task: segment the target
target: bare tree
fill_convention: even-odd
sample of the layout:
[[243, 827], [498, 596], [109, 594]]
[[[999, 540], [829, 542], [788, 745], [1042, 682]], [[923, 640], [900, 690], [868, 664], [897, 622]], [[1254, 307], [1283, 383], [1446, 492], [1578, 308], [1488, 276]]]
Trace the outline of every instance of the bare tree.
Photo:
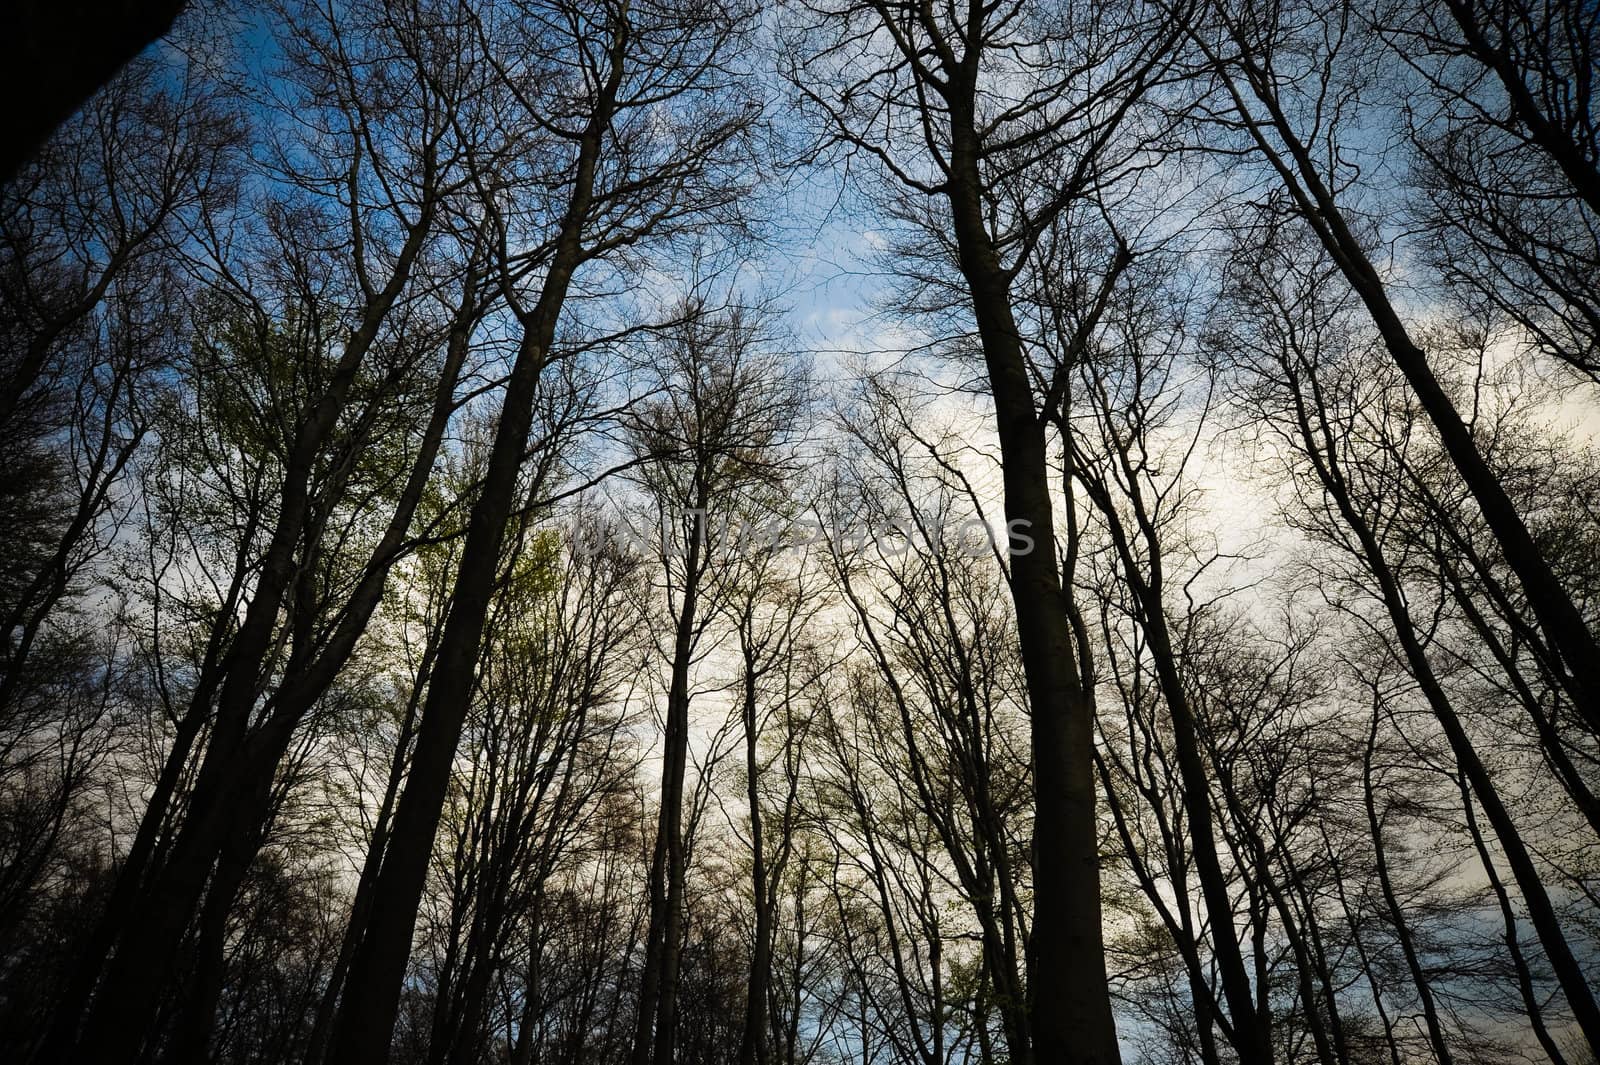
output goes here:
[[534, 192], [554, 189], [550, 203], [519, 203], [493, 172], [479, 176], [501, 251], [503, 293], [520, 332], [482, 485], [473, 504], [448, 618], [418, 732], [411, 769], [399, 801], [365, 936], [354, 957], [330, 1049], [340, 1060], [377, 1062], [385, 1056], [394, 1022], [420, 894], [466, 710], [472, 674], [531, 427], [533, 398], [543, 371], [559, 354], [555, 344], [558, 322], [575, 277], [585, 264], [626, 259], [647, 244], [708, 223], [737, 203], [742, 179], [742, 140], [759, 109], [741, 93], [731, 54], [740, 33], [738, 12], [728, 7], [604, 4], [594, 11], [571, 5], [539, 5], [487, 10], [475, 19], [490, 56], [518, 56], [516, 69], [499, 69], [506, 104], [533, 139], [523, 148], [550, 155], [548, 159], [518, 159]]
[[752, 521], [752, 499], [774, 498], [780, 490], [805, 397], [803, 374], [790, 357], [775, 349], [760, 318], [739, 308], [721, 312], [698, 305], [682, 315], [683, 325], [665, 337], [654, 361], [659, 397], [648, 399], [629, 417], [631, 445], [641, 463], [638, 474], [652, 514], [662, 531], [658, 549], [667, 608], [671, 618], [671, 643], [660, 652], [669, 674], [666, 699], [660, 815], [651, 867], [651, 922], [647, 932], [633, 1060], [668, 1065], [673, 1061], [688, 842], [684, 825], [684, 787], [690, 740], [691, 669], [705, 651], [703, 639], [743, 577], [739, 540], [730, 537], [735, 520]]
[[[245, 546], [228, 597], [244, 609], [236, 631], [225, 613], [214, 620], [208, 650], [105, 919], [106, 933], [84, 960], [75, 993], [66, 997], [56, 1025], [57, 1039], [68, 1036], [105, 953], [117, 943], [79, 1049], [91, 1057], [134, 1053], [145, 1031], [177, 944], [209, 881], [224, 908], [248, 862], [280, 762], [302, 718], [336, 676], [377, 605], [388, 572], [403, 546], [450, 414], [466, 336], [459, 328], [453, 369], [438, 391], [396, 506], [339, 605], [321, 599], [328, 558], [324, 536], [340, 536], [341, 506], [364, 473], [357, 462], [418, 364], [432, 353], [427, 343], [409, 345], [385, 332], [412, 287], [438, 240], [447, 182], [455, 180], [444, 97], [421, 84], [410, 109], [392, 108], [388, 120], [411, 125], [386, 155], [368, 149], [377, 124], [372, 91], [339, 56], [339, 28], [313, 21], [295, 25], [305, 61], [305, 91], [328, 106], [305, 112], [304, 135], [321, 136], [327, 119], [348, 151], [335, 181], [347, 202], [323, 202], [330, 215], [287, 209], [269, 215], [290, 269], [283, 290], [252, 290], [247, 274], [225, 266], [219, 344], [241, 358], [243, 345], [269, 361], [283, 358], [300, 391], [286, 411], [272, 378], [262, 382], [260, 424], [240, 427], [253, 447], [276, 439], [281, 450], [268, 461], [275, 483], [246, 527], [262, 529], [264, 544]], [[352, 257], [336, 280], [348, 284], [349, 307], [331, 307], [323, 263], [310, 251], [320, 224], [348, 227]], [[191, 748], [204, 726], [209, 732], [182, 824], [153, 866], [151, 860]], [[468, 328], [479, 307], [469, 282], [462, 304]], [[336, 327], [350, 330], [334, 356], [327, 355]], [[270, 704], [254, 723], [256, 701], [272, 686]], [[274, 297], [288, 305], [282, 327], [275, 324]], [[236, 397], [224, 398], [221, 413], [240, 415]], [[229, 863], [231, 876], [212, 873], [219, 859]], [[368, 214], [363, 189], [380, 196]], [[289, 682], [273, 685], [278, 665]]]
[[1239, 262], [1235, 281], [1242, 331], [1227, 342], [1240, 358], [1257, 412], [1278, 419], [1285, 442], [1303, 459], [1325, 496], [1314, 507], [1329, 519], [1328, 535], [1364, 567], [1370, 578], [1369, 593], [1379, 603], [1399, 645], [1399, 652], [1492, 825], [1577, 1023], [1592, 1042], [1600, 1028], [1600, 1012], [1531, 852], [1428, 652], [1428, 629], [1414, 618], [1401, 577], [1380, 534], [1385, 494], [1371, 489], [1391, 477], [1380, 452], [1364, 452], [1356, 433], [1360, 411], [1371, 398], [1362, 394], [1357, 345], [1348, 344], [1338, 325], [1339, 301], [1320, 287], [1317, 271], [1294, 270], [1282, 249], [1268, 259], [1262, 253], [1275, 245], [1255, 246], [1250, 263]]
[[[1390, 355], [1408, 383], [1500, 545], [1550, 643], [1560, 651], [1575, 701], [1592, 729], [1600, 729], [1600, 643], [1485, 458], [1468, 425], [1390, 295], [1384, 276], [1370, 255], [1372, 238], [1353, 222], [1340, 197], [1352, 174], [1337, 153], [1328, 157], [1319, 146], [1337, 143], [1342, 116], [1361, 102], [1360, 86], [1346, 70], [1357, 47], [1350, 8], [1341, 1], [1333, 4], [1306, 3], [1271, 19], [1220, 3], [1175, 16], [1217, 83], [1218, 106], [1265, 161], [1281, 185], [1287, 205], [1309, 228], [1365, 308]], [[1309, 37], [1316, 39], [1313, 66], [1291, 82], [1272, 75], [1278, 53], [1298, 48]], [[1336, 96], [1340, 106], [1324, 109], [1318, 101]]]
[[788, 47], [788, 77], [821, 129], [822, 142], [881, 168], [903, 192], [893, 207], [922, 248], [910, 267], [931, 306], [959, 309], [974, 325], [991, 395], [1004, 479], [1006, 520], [1023, 524], [1038, 548], [1011, 559], [1010, 583], [1032, 706], [1036, 790], [1034, 918], [1030, 943], [1029, 1009], [1033, 1053], [1046, 1060], [1118, 1061], [1101, 947], [1091, 701], [1082, 675], [1089, 667], [1070, 624], [1060, 568], [1049, 464], [1043, 378], [1031, 363], [1014, 311], [1013, 282], [1031, 250], [1054, 219], [1133, 165], [1148, 129], [1132, 117], [1150, 86], [1161, 78], [1174, 29], [1130, 7], [1065, 4], [940, 9], [887, 3], [801, 5], [806, 27]]

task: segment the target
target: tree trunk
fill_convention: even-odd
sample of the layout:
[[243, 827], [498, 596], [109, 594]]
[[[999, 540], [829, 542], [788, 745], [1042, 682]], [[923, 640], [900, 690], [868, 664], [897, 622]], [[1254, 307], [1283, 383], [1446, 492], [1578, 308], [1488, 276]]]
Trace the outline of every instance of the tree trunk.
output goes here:
[[755, 662], [747, 649], [744, 663], [743, 714], [745, 733], [746, 795], [751, 827], [752, 852], [751, 889], [755, 915], [754, 940], [749, 973], [743, 1028], [737, 1060], [738, 1065], [768, 1065], [769, 1049], [767, 1012], [772, 960], [772, 910], [763, 840], [762, 814], [760, 806]]
[[[654, 1020], [653, 1065], [671, 1065], [676, 1034], [677, 995], [683, 934], [686, 851], [682, 821], [688, 743], [689, 671], [693, 655], [702, 565], [702, 531], [699, 517], [690, 517], [695, 522], [688, 544], [682, 602], [676, 619], [666, 717], [661, 805], [658, 823], [658, 850], [665, 858], [661, 871], [665, 881], [661, 890], [652, 892], [652, 902], [659, 900], [662, 910], [658, 919], [653, 913], [651, 925], [660, 929]], [[703, 472], [696, 475], [699, 486], [691, 515], [705, 515], [709, 501], [704, 487]], [[647, 1045], [635, 1043], [634, 1061], [641, 1062]], [[647, 1003], [641, 995], [641, 1011]]]
[[1034, 920], [1029, 946], [1029, 1006], [1035, 1054], [1046, 1062], [1112, 1063], [1120, 1060], [1103, 951], [1095, 784], [1092, 767], [1094, 727], [1091, 695], [1083, 688], [1056, 558], [1052, 496], [1044, 424], [1038, 415], [1010, 299], [1009, 283], [984, 225], [972, 114], [952, 114], [953, 141], [949, 193], [960, 266], [968, 285], [991, 388], [1003, 470], [1004, 510], [1008, 525], [1034, 539], [1033, 550], [1012, 554], [1010, 584], [1031, 711], [1036, 813], [1032, 854], [1034, 869]]
[[1363, 758], [1363, 800], [1374, 849], [1376, 871], [1382, 897], [1409, 973], [1417, 990], [1430, 1042], [1439, 1065], [1452, 1065], [1452, 1060], [1428, 979], [1422, 968], [1410, 930], [1392, 883], [1375, 799], [1372, 767], [1378, 730], [1378, 716], [1376, 706]]
[[1544, 1022], [1543, 1007], [1535, 989], [1531, 973], [1520, 945], [1516, 916], [1508, 893], [1495, 867], [1474, 813], [1472, 793], [1469, 784], [1462, 778], [1460, 786], [1467, 827], [1487, 880], [1496, 897], [1504, 925], [1504, 938], [1512, 961], [1524, 1007], [1535, 1035], [1553, 1065], [1567, 1065], [1563, 1052]]
[[539, 300], [528, 317], [506, 389], [483, 483], [473, 506], [437, 659], [423, 710], [410, 772], [396, 808], [393, 831], [375, 887], [369, 926], [353, 959], [328, 1052], [337, 1060], [355, 1065], [379, 1065], [387, 1058], [419, 904], [473, 684], [487, 612], [499, 571], [506, 526], [514, 507], [518, 475], [531, 430], [534, 400], [574, 270], [581, 262], [583, 229], [590, 208], [600, 148], [621, 74], [620, 52], [615, 52], [600, 106], [583, 134], [569, 203]]
[[404, 776], [417, 710], [427, 685], [435, 650], [436, 627], [431, 627], [417, 675], [408, 697], [395, 751], [360, 873], [349, 916], [327, 984], [320, 997], [304, 1056], [305, 1065], [322, 1065], [344, 980], [370, 915], [372, 896], [389, 832], [395, 800]]

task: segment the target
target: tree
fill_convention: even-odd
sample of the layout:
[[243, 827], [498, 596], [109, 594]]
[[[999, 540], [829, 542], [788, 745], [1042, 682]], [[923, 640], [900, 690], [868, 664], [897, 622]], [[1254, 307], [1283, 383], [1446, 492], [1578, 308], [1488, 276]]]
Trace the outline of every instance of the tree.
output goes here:
[[1132, 8], [1078, 5], [974, 7], [961, 12], [897, 3], [841, 4], [801, 4], [805, 26], [786, 47], [787, 76], [819, 129], [820, 144], [866, 160], [890, 176], [904, 193], [891, 207], [922, 244], [912, 272], [933, 308], [960, 308], [973, 324], [994, 407], [1008, 523], [1021, 523], [1038, 548], [1012, 557], [1009, 582], [1030, 690], [1036, 787], [1034, 912], [1029, 961], [1033, 1053], [1048, 1061], [1118, 1061], [1103, 957], [1092, 757], [1092, 704], [1084, 677], [1089, 664], [1072, 625], [1056, 551], [1074, 552], [1071, 530], [1058, 544], [1047, 438], [1039, 381], [1015, 316], [1013, 282], [1028, 254], [1054, 219], [1134, 164], [1151, 132], [1132, 117], [1151, 85], [1161, 80], [1174, 29]]
[[753, 500], [775, 498], [781, 488], [804, 400], [804, 377], [795, 363], [775, 348], [758, 315], [737, 307], [720, 312], [695, 302], [678, 316], [682, 324], [668, 334], [654, 354], [655, 394], [629, 416], [631, 444], [650, 511], [662, 531], [657, 549], [672, 638], [659, 652], [668, 670], [660, 810], [650, 874], [650, 922], [646, 937], [633, 1061], [671, 1065], [674, 1053], [688, 845], [683, 819], [685, 777], [690, 741], [691, 670], [704, 652], [701, 641], [730, 596], [736, 596], [744, 564], [737, 556], [742, 544], [729, 536], [737, 516], [751, 512]]
[[[1516, 573], [1545, 636], [1560, 651], [1576, 702], [1592, 728], [1600, 728], [1599, 689], [1600, 647], [1583, 614], [1554, 571], [1524, 520], [1485, 460], [1467, 424], [1392, 300], [1384, 278], [1368, 253], [1370, 242], [1352, 223], [1338, 196], [1346, 178], [1340, 160], [1322, 163], [1314, 150], [1319, 141], [1336, 137], [1341, 108], [1324, 112], [1315, 99], [1346, 88], [1340, 85], [1341, 66], [1351, 59], [1349, 12], [1341, 0], [1333, 5], [1306, 4], [1272, 23], [1218, 3], [1194, 18], [1181, 12], [1176, 16], [1217, 83], [1218, 103], [1270, 167], [1283, 189], [1288, 206], [1310, 229], [1366, 309], [1397, 368], [1402, 372], [1496, 537], [1510, 568]], [[1334, 46], [1314, 49], [1315, 66], [1293, 82], [1279, 82], [1270, 74], [1278, 49], [1296, 48], [1301, 34], [1313, 34]]]
[[[742, 140], [760, 107], [746, 107], [729, 55], [739, 35], [738, 13], [732, 9], [606, 3], [594, 11], [563, 4], [514, 11], [504, 25], [484, 16], [474, 20], [491, 55], [520, 56], [521, 67], [502, 74], [501, 100], [518, 110], [533, 141], [524, 148], [550, 152], [549, 170], [527, 157], [529, 189], [540, 191], [549, 180], [558, 191], [552, 206], [500, 203], [499, 175], [480, 174], [480, 188], [501, 256], [502, 293], [520, 331], [483, 480], [472, 508], [439, 654], [422, 714], [411, 769], [399, 801], [365, 936], [355, 954], [330, 1051], [341, 1060], [375, 1063], [385, 1056], [394, 1021], [419, 898], [465, 714], [468, 690], [528, 440], [535, 391], [544, 369], [559, 356], [555, 344], [558, 322], [579, 267], [639, 253], [645, 245], [706, 224], [738, 201]], [[522, 279], [534, 276], [534, 298], [521, 289]], [[674, 103], [670, 117], [659, 105]]]
[[1325, 496], [1318, 509], [1332, 521], [1328, 535], [1361, 564], [1370, 576], [1368, 591], [1382, 607], [1405, 663], [1494, 829], [1579, 1028], [1593, 1042], [1600, 1033], [1600, 1014], [1532, 855], [1464, 721], [1428, 653], [1429, 633], [1413, 618], [1401, 578], [1380, 535], [1385, 494], [1361, 488], [1389, 480], [1383, 453], [1364, 454], [1354, 430], [1364, 404], [1357, 351], [1329, 321], [1336, 321], [1337, 299], [1330, 305], [1314, 271], [1299, 271], [1290, 266], [1282, 247], [1273, 257], [1262, 257], [1269, 246], [1254, 248], [1249, 263], [1239, 263], [1235, 292], [1242, 303], [1244, 331], [1226, 342], [1242, 359], [1262, 416], [1277, 416], [1287, 442], [1304, 461]]

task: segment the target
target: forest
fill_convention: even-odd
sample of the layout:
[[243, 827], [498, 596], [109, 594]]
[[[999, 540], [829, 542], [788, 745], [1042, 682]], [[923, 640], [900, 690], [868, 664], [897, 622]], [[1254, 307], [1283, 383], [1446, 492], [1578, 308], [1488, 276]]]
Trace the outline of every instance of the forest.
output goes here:
[[1600, 106], [1600, 4], [1585, 0], [512, 0], [59, 0], [6, 14], [0, 168], [0, 1060], [25, 1065], [1595, 1065], [1600, 1047]]

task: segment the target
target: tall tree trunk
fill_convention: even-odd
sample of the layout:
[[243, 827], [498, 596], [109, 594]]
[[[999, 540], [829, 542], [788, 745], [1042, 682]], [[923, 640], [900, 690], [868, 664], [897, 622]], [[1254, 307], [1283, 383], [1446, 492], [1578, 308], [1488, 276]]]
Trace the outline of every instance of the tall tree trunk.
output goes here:
[[322, 1065], [341, 990], [355, 951], [370, 917], [372, 897], [390, 828], [395, 800], [404, 777], [417, 711], [431, 671], [439, 629], [431, 626], [417, 674], [408, 697], [382, 799], [376, 816], [337, 956], [319, 1000], [304, 1056], [305, 1065]]
[[1338, 1001], [1333, 974], [1323, 942], [1320, 921], [1314, 906], [1306, 873], [1295, 866], [1292, 852], [1281, 838], [1277, 846], [1285, 866], [1287, 885], [1299, 905], [1300, 917], [1298, 923], [1304, 932], [1308, 957], [1315, 975], [1336, 1062], [1340, 1065], [1349, 1065], [1351, 1058], [1343, 1017]]
[[1032, 854], [1034, 869], [1034, 920], [1029, 945], [1029, 1009], [1035, 1054], [1046, 1062], [1117, 1063], [1120, 1059], [1104, 958], [1095, 787], [1092, 763], [1094, 728], [1092, 698], [1080, 681], [1078, 660], [1056, 557], [1053, 505], [1044, 423], [1038, 413], [1012, 307], [1008, 280], [984, 224], [973, 113], [952, 113], [951, 175], [948, 192], [961, 271], [967, 283], [989, 379], [1002, 464], [1005, 516], [1009, 526], [1033, 538], [1033, 550], [1011, 556], [1010, 584], [1031, 711], [1036, 813]]
[[1534, 986], [1532, 975], [1520, 945], [1517, 918], [1509, 896], [1495, 866], [1477, 821], [1470, 785], [1463, 777], [1459, 782], [1467, 826], [1486, 878], [1495, 896], [1502, 915], [1504, 937], [1516, 976], [1518, 987], [1531, 1028], [1553, 1065], [1567, 1065], [1564, 1054], [1544, 1021], [1544, 1010]]
[[1324, 843], [1324, 852], [1334, 879], [1334, 887], [1340, 903], [1341, 911], [1349, 928], [1361, 972], [1367, 985], [1384, 1034], [1392, 1065], [1401, 1065], [1400, 1049], [1395, 1033], [1395, 1024], [1385, 1000], [1383, 978], [1376, 968], [1361, 933], [1361, 916], [1350, 900], [1345, 887], [1344, 867], [1328, 833], [1326, 821], [1321, 821], [1318, 826]]
[[754, 940], [749, 971], [743, 1026], [737, 1060], [738, 1065], [769, 1065], [768, 1005], [772, 960], [772, 899], [769, 892], [759, 787], [757, 700], [755, 664], [748, 648], [745, 653], [742, 703], [745, 738], [746, 797], [751, 826], [751, 890], [755, 916]]
[[448, 614], [422, 715], [410, 773], [396, 808], [393, 831], [376, 886], [367, 931], [353, 958], [329, 1050], [334, 1059], [354, 1065], [380, 1065], [388, 1055], [421, 894], [473, 685], [485, 620], [498, 575], [507, 524], [515, 503], [517, 479], [532, 427], [534, 400], [572, 277], [583, 256], [583, 230], [590, 211], [599, 156], [621, 79], [626, 33], [618, 33], [610, 58], [610, 70], [596, 110], [582, 134], [571, 194], [539, 300], [523, 324], [525, 329], [506, 388], [483, 483], [472, 508]]
[[[376, 883], [366, 935], [354, 955], [329, 1050], [335, 1060], [376, 1065], [386, 1059], [420, 896], [471, 691], [485, 617], [498, 572], [505, 527], [513, 507], [517, 476], [531, 427], [534, 394], [554, 329], [554, 307], [523, 339], [507, 389], [485, 482], [473, 508], [449, 614], [424, 707], [410, 772], [396, 808], [393, 830]], [[547, 297], [558, 288], [563, 296], [570, 273], [551, 277], [546, 286]]]
[[[663, 860], [651, 870], [663, 878], [659, 886], [652, 885], [652, 906], [651, 927], [659, 930], [659, 945], [655, 955], [656, 973], [645, 972], [641, 984], [640, 1013], [654, 1009], [653, 1039], [640, 1041], [639, 1034], [647, 1034], [646, 1020], [639, 1021], [632, 1059], [639, 1065], [650, 1059], [657, 1065], [671, 1065], [676, 1035], [677, 998], [684, 923], [686, 844], [683, 834], [683, 805], [688, 747], [689, 671], [693, 655], [703, 563], [701, 517], [690, 517], [696, 523], [689, 536], [682, 599], [676, 618], [665, 727], [661, 795], [656, 852]], [[704, 471], [696, 471], [697, 490], [691, 515], [705, 516], [708, 504]], [[644, 995], [653, 982], [656, 992], [653, 1002]]]
[[[1115, 789], [1109, 765], [1114, 759], [1097, 750], [1095, 760], [1107, 807], [1129, 863], [1142, 890], [1162, 921], [1183, 961], [1193, 1005], [1196, 1031], [1206, 1065], [1217, 1065], [1216, 1046], [1212, 1026], [1219, 1021], [1219, 1005], [1208, 981], [1199, 949], [1187, 890], [1177, 890], [1170, 901], [1152, 874], [1132, 833], [1123, 804]], [[1162, 823], [1163, 837], [1175, 844], [1178, 837]], [[1168, 856], [1169, 869], [1178, 869], [1178, 854]], [[1186, 882], [1186, 874], [1173, 873], [1171, 879], [1173, 883]], [[1224, 1032], [1231, 1042], [1234, 1033], [1229, 1027]]]
[[516, 1042], [511, 1055], [510, 1065], [532, 1065], [538, 1046], [538, 1036], [544, 1014], [543, 953], [544, 925], [543, 907], [544, 901], [544, 886], [542, 882], [535, 893], [531, 909], [529, 933], [527, 937], [529, 953], [528, 965], [525, 976], [523, 1005], [518, 1017]]
[[666, 837], [658, 825], [648, 876], [648, 913], [635, 1021], [635, 1027], [630, 1056], [631, 1065], [650, 1065], [653, 1043], [653, 1035], [659, 998], [666, 899], [665, 877], [666, 855]]
[[1376, 872], [1382, 897], [1409, 973], [1419, 997], [1430, 1042], [1439, 1065], [1452, 1065], [1452, 1059], [1429, 982], [1418, 957], [1409, 924], [1405, 917], [1392, 882], [1374, 790], [1373, 765], [1378, 729], [1378, 709], [1375, 705], [1372, 722], [1363, 756], [1363, 801], [1374, 850]]
[[247, 828], [230, 840], [218, 862], [199, 918], [194, 963], [183, 999], [176, 1012], [176, 1025], [163, 1060], [174, 1065], [208, 1062], [216, 1014], [226, 978], [227, 926], [231, 903], [247, 874], [260, 843], [258, 832]]

